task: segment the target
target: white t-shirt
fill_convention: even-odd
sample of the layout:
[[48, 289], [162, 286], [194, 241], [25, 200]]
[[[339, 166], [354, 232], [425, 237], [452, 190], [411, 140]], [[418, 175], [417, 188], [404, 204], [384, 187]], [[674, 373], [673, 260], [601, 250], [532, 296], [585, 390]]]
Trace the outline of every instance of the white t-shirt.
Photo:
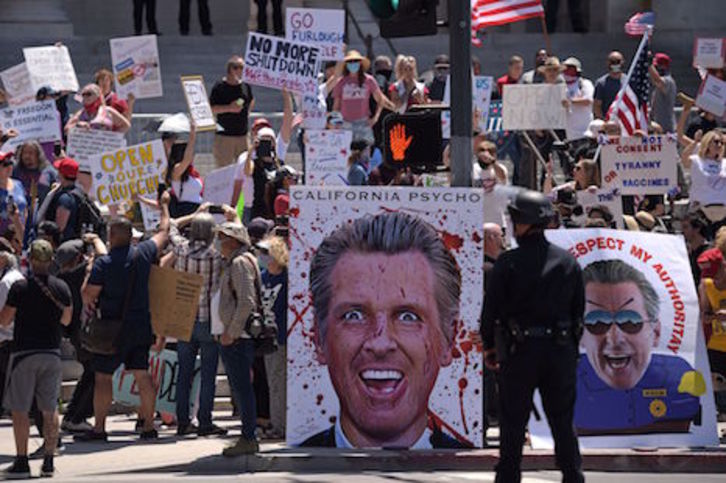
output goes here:
[[[24, 279], [24, 277], [20, 271], [16, 269], [9, 269], [0, 280], [0, 309], [4, 307], [6, 303], [9, 290], [16, 281]], [[6, 327], [0, 326], [0, 342], [8, 341], [13, 339], [14, 324], [11, 324]]]
[[201, 204], [203, 203], [202, 193], [203, 189], [203, 184], [202, 179], [190, 176], [183, 184], [179, 181], [172, 181], [172, 188], [179, 201]]
[[[235, 174], [235, 181], [242, 181], [242, 190], [245, 200], [245, 207], [252, 207], [254, 195], [254, 184], [252, 176], [248, 176], [245, 172], [244, 167], [248, 158], [248, 153], [252, 152], [253, 160], [256, 159], [256, 154], [254, 150], [249, 150], [240, 154], [237, 160], [237, 168]], [[286, 143], [279, 133], [276, 138], [276, 156], [283, 164], [289, 147], [289, 143]]]
[[[593, 118], [592, 104], [584, 105], [577, 105], [571, 104], [567, 113], [566, 134], [568, 139], [576, 139], [584, 137], [584, 134]], [[578, 81], [567, 85], [566, 90], [567, 99], [570, 100], [577, 98], [585, 98], [592, 101], [594, 94], [594, 87], [591, 81], [580, 77]]]
[[[481, 167], [479, 163], [475, 161], [473, 164], [472, 173], [472, 185], [475, 187], [482, 187], [486, 193], [492, 192], [497, 184], [501, 184], [497, 178], [495, 169], [492, 165], [485, 169]], [[508, 179], [508, 173], [506, 167], [502, 166], [507, 179]]]
[[726, 158], [719, 161], [704, 159], [697, 155], [690, 156], [691, 163], [691, 178], [690, 199], [703, 205], [716, 204], [726, 204]]

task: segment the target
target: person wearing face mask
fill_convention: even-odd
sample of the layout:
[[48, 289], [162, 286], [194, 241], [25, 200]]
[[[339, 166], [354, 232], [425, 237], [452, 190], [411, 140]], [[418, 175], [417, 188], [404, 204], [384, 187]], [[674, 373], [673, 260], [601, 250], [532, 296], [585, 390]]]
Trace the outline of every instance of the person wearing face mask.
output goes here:
[[563, 65], [565, 69], [563, 74], [567, 88], [566, 91], [566, 98], [563, 103], [567, 111], [567, 116], [566, 135], [568, 140], [576, 139], [584, 137], [585, 133], [588, 129], [590, 123], [593, 119], [592, 108], [594, 91], [594, 87], [591, 81], [582, 77], [582, 70], [581, 63], [576, 57], [570, 57], [564, 61]]
[[442, 54], [435, 57], [433, 78], [426, 84], [426, 86], [429, 92], [429, 97], [431, 101], [440, 102], [443, 100], [447, 77], [448, 77], [450, 70], [450, 63], [448, 55]]
[[[341, 112], [345, 121], [353, 131], [354, 138], [364, 138], [371, 142], [375, 141], [372, 126], [376, 124], [383, 108], [395, 111], [395, 105], [383, 94], [374, 77], [366, 73], [370, 65], [370, 61], [355, 50], [350, 50], [344, 59], [345, 67], [344, 77], [340, 80], [333, 90], [334, 103], [333, 110]], [[369, 100], [372, 96], [376, 100], [377, 108], [375, 115], [370, 118]]]
[[472, 183], [474, 187], [483, 187], [486, 192], [491, 192], [497, 184], [507, 185], [508, 179], [508, 173], [506, 167], [501, 163], [497, 161], [497, 145], [490, 141], [483, 141], [477, 145], [475, 152], [476, 158], [472, 170]]
[[604, 119], [612, 103], [620, 90], [625, 79], [623, 70], [624, 68], [623, 55], [617, 51], [612, 51], [608, 56], [607, 62], [608, 68], [608, 73], [597, 79], [595, 85], [593, 109], [594, 116], [599, 119]]
[[104, 99], [101, 89], [97, 84], [88, 84], [81, 89], [81, 94], [83, 107], [71, 117], [65, 127], [65, 132], [68, 133], [72, 128], [77, 127], [95, 129], [125, 133], [129, 130], [130, 126], [129, 120], [112, 107], [106, 105]]
[[368, 142], [364, 139], [356, 139], [351, 144], [351, 154], [348, 160], [348, 167], [349, 169], [347, 177], [348, 184], [352, 186], [368, 185], [368, 177], [370, 158], [370, 147]]
[[536, 52], [535, 58], [535, 68], [526, 72], [522, 75], [521, 82], [525, 84], [536, 84], [544, 82], [544, 73], [538, 68], [543, 67], [549, 56], [549, 55], [546, 49], [541, 49]]
[[671, 58], [665, 53], [656, 53], [649, 69], [649, 75], [654, 88], [651, 99], [651, 119], [659, 124], [663, 128], [664, 132], [674, 132], [676, 126], [674, 109], [675, 105], [677, 90], [676, 83], [670, 73]]

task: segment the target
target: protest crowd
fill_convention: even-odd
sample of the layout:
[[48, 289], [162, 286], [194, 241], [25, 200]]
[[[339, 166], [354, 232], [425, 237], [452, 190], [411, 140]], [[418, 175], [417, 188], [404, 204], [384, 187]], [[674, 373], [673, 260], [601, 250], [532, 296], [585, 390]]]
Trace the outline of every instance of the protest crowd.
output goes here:
[[[224, 456], [256, 453], [260, 439], [285, 439], [287, 414], [288, 275], [292, 186], [299, 185], [442, 187], [452, 185], [452, 158], [446, 123], [449, 99], [459, 93], [456, 85], [448, 85], [450, 57], [442, 52], [430, 66], [409, 55], [368, 57], [355, 50], [341, 50], [337, 59], [312, 59], [314, 88], [302, 81], [313, 56], [295, 56], [283, 38], [260, 35], [248, 44], [248, 52], [230, 58], [207, 93], [203, 80], [181, 80], [190, 109], [173, 128], [161, 123], [157, 140], [128, 147], [124, 137], [134, 121], [134, 106], [144, 101], [134, 89], [118, 92], [118, 67], [99, 65], [95, 76], [75, 89], [49, 84], [40, 86], [22, 105], [6, 90], [0, 99], [7, 106], [53, 106], [50, 132], [31, 133], [5, 124], [0, 134], [0, 366], [2, 415], [12, 417], [18, 454], [7, 474], [29, 475], [29, 458], [43, 458], [42, 475], [53, 476], [54, 457], [65, 444], [107, 441], [106, 421], [122, 377], [136, 388], [139, 440], [159, 439], [158, 426], [173, 427], [178, 437], [227, 435], [213, 416], [218, 365], [222, 363], [242, 430]], [[650, 52], [646, 34], [637, 55], [613, 51], [602, 59], [602, 70], [586, 72], [577, 57], [544, 49], [513, 56], [493, 77], [484, 76], [476, 56], [472, 58], [473, 112], [471, 187], [481, 190], [485, 205], [483, 274], [490, 273], [497, 258], [515, 243], [506, 203], [519, 187], [542, 192], [555, 208], [547, 229], [601, 228], [683, 235], [697, 292], [718, 410], [726, 416], [726, 132], [723, 106], [679, 92], [668, 52]], [[281, 128], [255, 111], [255, 86], [279, 89], [283, 107]], [[158, 407], [159, 381], [152, 367], [170, 356], [176, 366], [172, 409]], [[59, 405], [62, 374], [61, 356], [70, 350], [83, 368], [71, 400]], [[212, 153], [216, 169], [204, 176], [195, 168], [196, 138], [206, 130], [215, 130]], [[494, 382], [485, 370], [485, 426], [497, 423]], [[726, 83], [726, 66], [700, 68], [704, 83]], [[32, 421], [45, 444], [33, 455], [27, 451]], [[319, 169], [322, 157], [337, 156], [335, 170]], [[288, 154], [300, 150], [302, 169], [294, 169]], [[141, 31], [141, 2], [137, 2], [136, 30]], [[277, 11], [274, 31], [282, 34]], [[204, 98], [191, 95], [199, 87]]]

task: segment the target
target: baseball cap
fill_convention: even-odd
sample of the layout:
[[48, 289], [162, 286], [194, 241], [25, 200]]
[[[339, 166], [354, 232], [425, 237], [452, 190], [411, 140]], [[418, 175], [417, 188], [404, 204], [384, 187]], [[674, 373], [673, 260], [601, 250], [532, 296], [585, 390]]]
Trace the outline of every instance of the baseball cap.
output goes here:
[[258, 139], [262, 139], [263, 137], [267, 137], [273, 139], [273, 141], [276, 137], [275, 131], [272, 128], [268, 127], [261, 127], [257, 132], [257, 137]]
[[448, 55], [444, 54], [441, 54], [436, 56], [434, 63], [434, 68], [441, 67], [449, 67], [450, 65], [450, 60]]
[[246, 228], [242, 224], [235, 222], [230, 222], [228, 221], [216, 227], [215, 230], [217, 233], [221, 233], [225, 235], [235, 239], [241, 243], [245, 245], [250, 245], [249, 235]]
[[658, 65], [666, 67], [669, 67], [671, 63], [671, 59], [667, 54], [660, 52], [662, 53], [657, 53], [654, 55], [653, 62], [654, 65]]
[[75, 180], [77, 176], [79, 169], [79, 165], [73, 158], [65, 157], [54, 162], [53, 166], [57, 169], [59, 173], [68, 179]]
[[47, 240], [39, 239], [32, 242], [30, 249], [30, 259], [35, 261], [42, 262], [50, 262], [53, 258], [53, 249], [51, 244]]
[[249, 235], [252, 239], [259, 240], [265, 237], [274, 226], [274, 222], [270, 220], [260, 217], [256, 217], [247, 224], [247, 228]]
[[717, 274], [718, 270], [723, 262], [723, 253], [717, 248], [712, 248], [704, 251], [697, 259], [697, 263], [701, 269], [701, 274], [702, 278], [712, 278]]
[[268, 127], [271, 128], [272, 126], [268, 119], [264, 118], [257, 118], [253, 123], [251, 127], [251, 131], [253, 132], [264, 127]]
[[0, 152], [0, 163], [4, 163], [8, 159], [12, 161], [13, 157], [14, 159], [14, 154], [11, 150], [7, 152]]
[[327, 118], [327, 123], [328, 123], [335, 126], [341, 126], [344, 124], [344, 120], [341, 113], [337, 111], [332, 111], [328, 113]]
[[577, 72], [580, 73], [582, 72], [582, 65], [580, 61], [580, 60], [575, 57], [568, 57], [563, 63], [564, 66], [570, 66], [575, 67]]
[[67, 264], [75, 260], [83, 253], [84, 245], [83, 241], [79, 239], [74, 239], [63, 242], [56, 251], [55, 257], [57, 264], [62, 267]]

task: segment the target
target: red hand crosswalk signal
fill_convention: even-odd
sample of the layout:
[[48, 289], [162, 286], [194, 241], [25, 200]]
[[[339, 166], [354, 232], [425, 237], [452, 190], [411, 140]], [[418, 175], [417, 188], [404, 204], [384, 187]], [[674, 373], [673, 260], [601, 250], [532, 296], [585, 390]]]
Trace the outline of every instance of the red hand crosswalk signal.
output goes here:
[[375, 16], [379, 18], [379, 25], [381, 36], [385, 38], [406, 37], [412, 36], [433, 35], [437, 34], [436, 19], [436, 7], [439, 0], [368, 0], [368, 5]]

